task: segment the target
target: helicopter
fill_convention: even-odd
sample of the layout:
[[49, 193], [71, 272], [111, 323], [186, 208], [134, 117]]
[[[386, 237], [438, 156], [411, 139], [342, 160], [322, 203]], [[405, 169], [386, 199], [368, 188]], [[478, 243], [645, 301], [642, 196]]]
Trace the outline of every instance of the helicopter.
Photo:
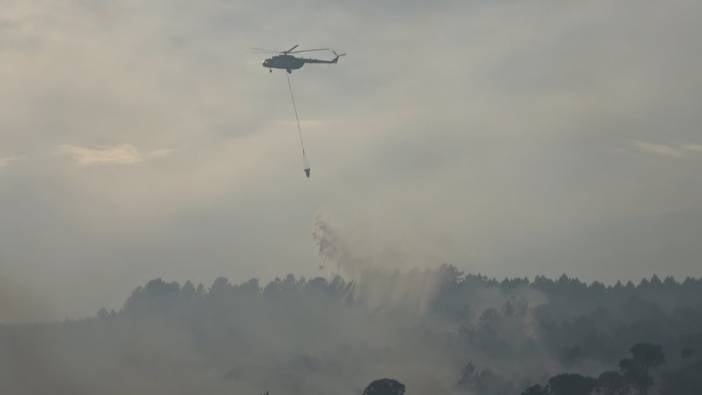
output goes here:
[[[308, 63], [329, 64], [336, 64], [340, 57], [346, 56], [345, 52], [340, 54], [329, 48], [324, 48], [300, 50], [294, 51], [300, 45], [296, 45], [285, 51], [270, 51], [278, 55], [265, 59], [262, 65], [264, 68], [268, 68], [271, 73], [273, 69], [284, 69], [290, 74], [294, 70], [302, 68], [304, 64]], [[296, 54], [310, 52], [320, 52], [323, 51], [331, 51], [336, 56], [330, 60], [307, 58], [299, 58], [293, 55]]]

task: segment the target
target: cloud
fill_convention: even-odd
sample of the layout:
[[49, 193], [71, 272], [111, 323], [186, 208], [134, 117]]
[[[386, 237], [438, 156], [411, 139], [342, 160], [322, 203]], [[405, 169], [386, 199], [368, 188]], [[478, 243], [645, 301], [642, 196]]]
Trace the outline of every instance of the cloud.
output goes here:
[[639, 152], [653, 154], [664, 157], [673, 158], [682, 158], [691, 153], [702, 153], [702, 144], [694, 144], [674, 145], [653, 143], [639, 140], [634, 140], [633, 143], [636, 148]]
[[[23, 279], [50, 297], [59, 293], [56, 316], [90, 314], [103, 305], [121, 305], [125, 290], [156, 274], [205, 282], [218, 275], [268, 278], [288, 272], [310, 276], [318, 272], [309, 231], [316, 212], [324, 211], [348, 242], [376, 262], [397, 262], [397, 267], [449, 262], [494, 276], [570, 273], [588, 279], [641, 277], [656, 271], [682, 276], [702, 274], [694, 245], [683, 251], [658, 247], [657, 263], [643, 263], [638, 251], [655, 241], [685, 239], [690, 232], [653, 232], [621, 247], [611, 241], [614, 225], [658, 213], [701, 211], [702, 175], [692, 158], [702, 154], [682, 144], [699, 143], [699, 70], [702, 64], [698, 49], [700, 1], [682, 0], [667, 7], [642, 7], [636, 1], [612, 2], [404, 2], [396, 7], [379, 7], [367, 0], [342, 5], [310, 1], [276, 6], [208, 0], [172, 6], [171, 1], [134, 2], [42, 1], [6, 0], [0, 46], [5, 66], [0, 78], [4, 93], [0, 107], [0, 158], [24, 152], [27, 159], [7, 164], [0, 183], [0, 200], [7, 212], [0, 224], [0, 274]], [[251, 45], [278, 48], [291, 30], [302, 47], [333, 46], [351, 53], [337, 66], [309, 65], [292, 75], [313, 176], [307, 181], [301, 170], [295, 121], [284, 72], [269, 74], [247, 50]], [[642, 166], [617, 152], [620, 147], [631, 153], [677, 166]], [[579, 246], [591, 234], [603, 235], [575, 253], [553, 245]], [[75, 278], [84, 279], [92, 288], [75, 290]], [[34, 276], [61, 267], [60, 276]], [[307, 17], [319, 23], [300, 24]], [[70, 166], [51, 166], [60, 160]]]
[[157, 149], [145, 154], [143, 154], [136, 146], [129, 144], [120, 144], [108, 147], [100, 148], [92, 148], [65, 144], [57, 147], [57, 152], [61, 155], [69, 156], [79, 165], [84, 166], [104, 164], [129, 165], [140, 163], [148, 159], [155, 158], [161, 158], [169, 155], [175, 150], [171, 149]]
[[148, 155], [149, 158], [162, 158], [170, 155], [175, 152], [175, 149], [171, 148], [165, 148], [161, 149], [158, 149], [151, 151]]
[[672, 158], [681, 158], [684, 156], [684, 152], [682, 150], [669, 145], [653, 143], [642, 141], [637, 140], [633, 142], [635, 146], [640, 152], [654, 154], [660, 156]]
[[686, 144], [681, 147], [685, 150], [690, 151], [701, 153], [702, 153], [702, 144]]
[[135, 146], [127, 144], [122, 144], [104, 148], [90, 148], [72, 145], [61, 145], [57, 147], [57, 153], [71, 157], [75, 162], [82, 166], [101, 164], [120, 164], [124, 165], [140, 163], [144, 160], [143, 157]]
[[3, 168], [7, 167], [10, 163], [19, 159], [20, 159], [20, 157], [14, 156], [9, 156], [11, 157], [6, 157], [0, 158], [0, 169]]

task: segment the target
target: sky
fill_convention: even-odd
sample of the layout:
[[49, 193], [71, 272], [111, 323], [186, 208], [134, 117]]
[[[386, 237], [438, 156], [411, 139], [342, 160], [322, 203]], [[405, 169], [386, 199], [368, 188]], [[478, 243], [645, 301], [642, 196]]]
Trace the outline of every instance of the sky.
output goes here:
[[[265, 280], [291, 272], [309, 277], [323, 274], [312, 234], [316, 222], [330, 224], [345, 242], [371, 263], [401, 269], [451, 263], [465, 271], [503, 277], [567, 274], [591, 281], [637, 280], [647, 275], [702, 276], [702, 80], [701, 3], [693, 0], [651, 1], [402, 1], [373, 2], [174, 0], [0, 0], [0, 321], [65, 319], [93, 315], [100, 307], [119, 308], [132, 289], [153, 278], [210, 283], [219, 275], [238, 283], [254, 276]], [[313, 177], [304, 178], [292, 109], [283, 72], [268, 73], [251, 46], [284, 50], [296, 44], [306, 48], [332, 47], [349, 53], [336, 65], [307, 65], [292, 76]]]

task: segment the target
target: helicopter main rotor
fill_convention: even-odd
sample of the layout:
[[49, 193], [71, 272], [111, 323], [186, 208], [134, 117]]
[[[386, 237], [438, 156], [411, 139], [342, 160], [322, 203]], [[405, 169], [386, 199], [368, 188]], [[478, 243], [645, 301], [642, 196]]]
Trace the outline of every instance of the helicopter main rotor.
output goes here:
[[296, 54], [310, 52], [318, 52], [327, 51], [334, 52], [332, 49], [328, 48], [304, 49], [295, 51], [295, 49], [299, 47], [299, 45], [295, 45], [287, 50], [281, 51], [271, 50], [260, 48], [252, 48], [253, 50], [260, 51], [267, 53], [286, 55]]

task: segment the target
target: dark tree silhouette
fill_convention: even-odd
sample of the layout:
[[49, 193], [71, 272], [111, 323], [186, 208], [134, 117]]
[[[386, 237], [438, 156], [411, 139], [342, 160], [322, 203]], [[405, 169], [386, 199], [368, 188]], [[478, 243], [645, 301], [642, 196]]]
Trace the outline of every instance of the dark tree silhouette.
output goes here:
[[665, 363], [665, 358], [661, 346], [641, 342], [643, 343], [638, 343], [632, 346], [630, 350], [635, 361], [640, 365], [648, 369], [657, 367]]
[[694, 349], [688, 347], [683, 349], [682, 349], [680, 354], [681, 358], [681, 359], [686, 360], [691, 358], [694, 354]]
[[550, 395], [551, 393], [547, 385], [546, 387], [539, 385], [534, 385], [530, 387], [529, 387], [524, 391], [523, 391], [521, 395]]
[[[556, 375], [547, 386], [543, 381], [550, 365], [559, 364], [570, 372], [587, 372], [596, 365], [622, 368], [599, 375], [593, 395], [702, 395], [702, 280], [689, 278], [680, 283], [669, 277], [608, 285], [611, 279], [589, 284], [564, 275], [555, 280], [540, 276], [532, 281], [521, 278], [498, 280], [478, 274], [465, 274], [446, 264], [438, 270], [368, 273], [354, 283], [339, 277], [306, 279], [288, 275], [263, 284], [254, 279], [238, 284], [220, 276], [209, 286], [187, 282], [182, 285], [157, 278], [134, 290], [120, 311], [100, 310], [95, 317], [54, 323], [0, 326], [0, 394], [32, 395], [38, 393], [84, 393], [88, 387], [94, 393], [129, 392], [110, 379], [122, 368], [123, 382], [168, 382], [180, 392], [195, 393], [190, 375], [202, 377], [213, 368], [226, 373], [226, 379], [209, 392], [222, 392], [240, 378], [261, 388], [287, 388], [289, 393], [308, 394], [332, 393], [338, 381], [347, 385], [374, 363], [419, 364], [435, 379], [446, 377], [446, 366], [433, 364], [443, 352], [453, 375], [461, 361], [474, 360], [450, 383], [441, 383], [445, 393], [453, 386], [456, 392], [474, 395], [580, 395], [593, 387], [593, 379], [576, 375]], [[380, 381], [366, 389], [366, 395], [402, 393], [403, 386]], [[348, 335], [356, 329], [362, 334], [396, 333], [398, 338], [382, 336], [383, 347], [369, 346], [362, 336]], [[70, 371], [96, 371], [94, 377], [61, 374], [67, 361]], [[667, 362], [662, 350], [676, 350]], [[437, 354], [423, 360], [425, 350], [430, 349]], [[633, 338], [649, 340], [631, 347]], [[405, 291], [415, 287], [423, 290], [416, 294]], [[43, 344], [53, 357], [44, 358]]]
[[618, 395], [623, 394], [627, 387], [625, 379], [623, 375], [618, 372], [614, 371], [609, 371], [601, 373], [598, 379], [597, 386], [600, 391], [603, 395]]
[[405, 386], [401, 383], [393, 379], [383, 378], [372, 382], [367, 386], [362, 395], [403, 395], [405, 392]]
[[661, 395], [697, 395], [702, 394], [702, 361], [699, 361], [683, 367], [663, 374], [661, 385]]
[[596, 385], [596, 380], [590, 377], [586, 377], [578, 374], [560, 374], [549, 379], [549, 385], [552, 395], [590, 395]]
[[666, 361], [661, 346], [641, 342], [643, 343], [638, 343], [631, 347], [630, 351], [633, 358], [624, 359], [620, 361], [620, 368], [626, 380], [638, 388], [642, 395], [646, 395], [650, 387], [655, 383], [650, 373], [650, 369], [660, 366]]

